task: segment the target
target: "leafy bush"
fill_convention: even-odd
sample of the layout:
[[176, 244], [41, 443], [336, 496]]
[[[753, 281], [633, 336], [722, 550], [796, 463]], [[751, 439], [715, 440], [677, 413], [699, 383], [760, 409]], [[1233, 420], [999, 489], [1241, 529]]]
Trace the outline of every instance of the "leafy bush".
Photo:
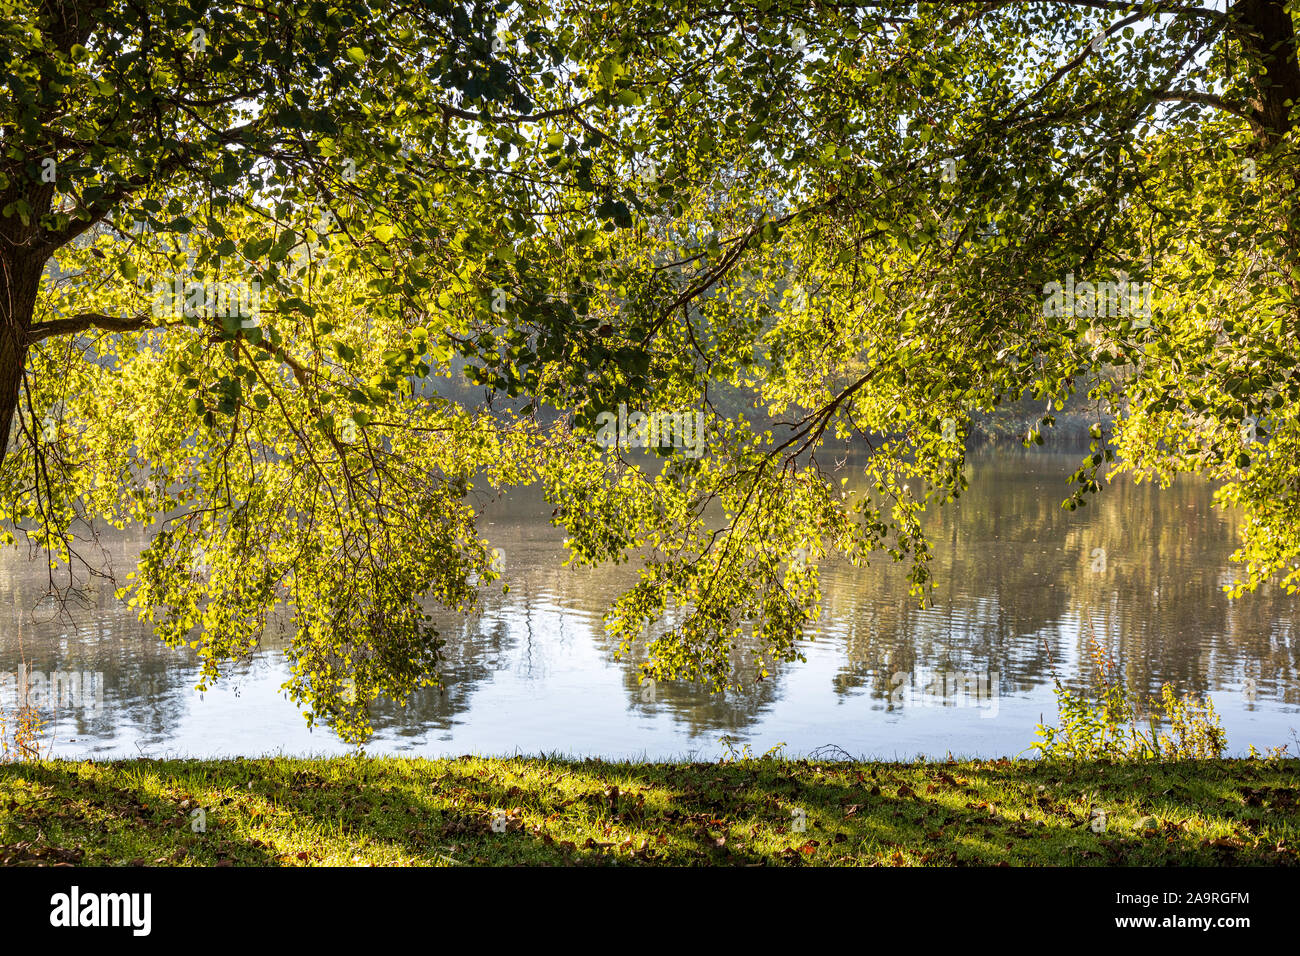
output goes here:
[[47, 722], [31, 704], [24, 703], [11, 713], [3, 707], [0, 707], [0, 763], [42, 759], [41, 744], [42, 732]]
[[1226, 737], [1211, 699], [1185, 694], [1179, 697], [1170, 683], [1163, 684], [1159, 698], [1147, 698], [1144, 709], [1141, 697], [1126, 688], [1115, 661], [1090, 631], [1089, 643], [1096, 663], [1096, 683], [1093, 696], [1071, 693], [1056, 677], [1055, 686], [1059, 726], [1037, 725], [1037, 741], [1030, 748], [1046, 758], [1135, 760], [1146, 759], [1204, 759], [1221, 757], [1226, 747]]

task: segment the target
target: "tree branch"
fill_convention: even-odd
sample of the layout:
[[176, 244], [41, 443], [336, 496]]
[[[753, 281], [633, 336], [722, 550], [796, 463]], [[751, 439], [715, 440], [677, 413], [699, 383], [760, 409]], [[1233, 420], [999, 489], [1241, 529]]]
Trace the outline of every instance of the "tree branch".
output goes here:
[[1254, 127], [1263, 128], [1258, 116], [1245, 105], [1231, 103], [1216, 95], [1206, 92], [1191, 90], [1169, 90], [1152, 96], [1156, 102], [1175, 102], [1202, 105], [1216, 109], [1247, 121]]
[[29, 346], [46, 338], [57, 335], [73, 334], [95, 328], [112, 332], [129, 332], [151, 327], [151, 313], [145, 312], [132, 317], [119, 317], [96, 313], [88, 313], [35, 324], [27, 330], [27, 342]]

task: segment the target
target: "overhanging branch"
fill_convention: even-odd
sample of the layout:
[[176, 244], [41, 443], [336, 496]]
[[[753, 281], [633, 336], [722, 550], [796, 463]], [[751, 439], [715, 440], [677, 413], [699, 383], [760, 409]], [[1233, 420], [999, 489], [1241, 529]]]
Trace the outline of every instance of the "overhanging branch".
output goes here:
[[1219, 96], [1206, 92], [1191, 90], [1170, 90], [1153, 95], [1152, 100], [1159, 102], [1173, 102], [1206, 106], [1230, 114], [1246, 121], [1259, 130], [1263, 128], [1260, 119], [1247, 105], [1231, 103]]
[[112, 332], [129, 332], [151, 327], [151, 313], [146, 312], [130, 317], [120, 317], [97, 313], [88, 313], [35, 324], [27, 330], [27, 344], [31, 345], [51, 336], [73, 334], [95, 328]]

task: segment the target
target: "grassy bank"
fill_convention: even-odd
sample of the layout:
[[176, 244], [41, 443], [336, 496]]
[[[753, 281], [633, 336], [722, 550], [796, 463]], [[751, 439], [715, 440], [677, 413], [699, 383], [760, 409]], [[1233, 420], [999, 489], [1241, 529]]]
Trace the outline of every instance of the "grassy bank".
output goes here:
[[[664, 764], [465, 757], [451, 760], [377, 758], [82, 762], [51, 761], [0, 766], [0, 864], [167, 865], [865, 865], [1297, 865], [1300, 845], [1300, 760], [1228, 760], [1157, 764], [1055, 764], [1007, 760], [909, 764], [750, 760], [719, 764]], [[1093, 832], [1089, 819], [1097, 808], [1107, 813], [1106, 832]], [[206, 818], [206, 832], [195, 832], [199, 808]]]

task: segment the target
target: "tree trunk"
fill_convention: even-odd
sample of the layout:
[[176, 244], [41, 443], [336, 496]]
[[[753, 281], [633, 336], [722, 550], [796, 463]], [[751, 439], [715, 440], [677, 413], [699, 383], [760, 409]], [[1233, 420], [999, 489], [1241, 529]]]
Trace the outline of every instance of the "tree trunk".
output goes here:
[[[1251, 104], [1259, 124], [1256, 140], [1265, 153], [1274, 153], [1286, 143], [1294, 125], [1291, 118], [1292, 105], [1300, 102], [1300, 53], [1292, 15], [1283, 0], [1238, 0], [1230, 10], [1237, 21], [1237, 32], [1248, 55], [1260, 65], [1262, 71], [1254, 78]], [[1295, 198], [1300, 192], [1300, 168], [1282, 169], [1279, 187], [1286, 200], [1280, 205], [1282, 239], [1289, 252], [1289, 283], [1293, 293], [1300, 294], [1300, 271], [1293, 264], [1300, 260], [1300, 217]], [[1300, 328], [1300, 309], [1292, 312], [1293, 332]]]
[[4, 463], [12, 441], [17, 440], [16, 429], [17, 413], [28, 348], [27, 335], [32, 319], [42, 272], [41, 266], [32, 256], [16, 257], [0, 255], [0, 438], [0, 468]]
[[1300, 99], [1300, 63], [1297, 59], [1297, 39], [1291, 14], [1282, 0], [1239, 0], [1230, 10], [1239, 25], [1237, 31], [1248, 54], [1264, 69], [1254, 82], [1254, 101], [1252, 105], [1263, 128], [1261, 137], [1267, 149], [1275, 146], [1291, 129], [1290, 104]]

